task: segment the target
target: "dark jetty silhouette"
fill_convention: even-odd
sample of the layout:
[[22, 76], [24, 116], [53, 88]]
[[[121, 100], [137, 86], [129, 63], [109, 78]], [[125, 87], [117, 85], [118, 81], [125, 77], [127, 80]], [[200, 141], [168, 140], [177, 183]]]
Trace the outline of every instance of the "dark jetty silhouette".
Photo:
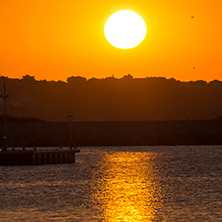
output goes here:
[[81, 150], [76, 149], [76, 145], [74, 150], [73, 148], [72, 150], [72, 145], [71, 128], [72, 122], [70, 117], [69, 120], [69, 125], [68, 138], [69, 136], [68, 144], [70, 149], [62, 150], [61, 148], [59, 151], [54, 149], [48, 150], [50, 149], [44, 150], [37, 150], [35, 147], [34, 150], [27, 150], [23, 146], [22, 150], [16, 149], [16, 150], [13, 148], [9, 150], [7, 146], [7, 133], [6, 121], [7, 117], [6, 112], [6, 100], [8, 97], [8, 95], [6, 95], [6, 91], [5, 82], [3, 85], [4, 90], [4, 94], [0, 96], [4, 99], [4, 133], [2, 137], [2, 148], [0, 154], [0, 165], [6, 166], [11, 165], [31, 165], [52, 164], [75, 163], [75, 154]]
[[71, 149], [69, 150], [19, 150], [1, 151], [0, 154], [0, 165], [3, 166], [24, 165], [34, 165], [53, 164], [62, 164], [75, 163], [75, 154], [81, 151], [78, 149]]

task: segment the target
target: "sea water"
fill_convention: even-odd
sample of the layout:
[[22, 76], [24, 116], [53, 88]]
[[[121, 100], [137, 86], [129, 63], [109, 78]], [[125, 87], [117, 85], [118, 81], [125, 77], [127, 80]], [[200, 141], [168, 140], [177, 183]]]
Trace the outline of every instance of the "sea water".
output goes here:
[[76, 155], [76, 164], [29, 166], [0, 166], [0, 221], [7, 221], [130, 221], [222, 221], [222, 146], [148, 146], [138, 147], [80, 147], [81, 152]]

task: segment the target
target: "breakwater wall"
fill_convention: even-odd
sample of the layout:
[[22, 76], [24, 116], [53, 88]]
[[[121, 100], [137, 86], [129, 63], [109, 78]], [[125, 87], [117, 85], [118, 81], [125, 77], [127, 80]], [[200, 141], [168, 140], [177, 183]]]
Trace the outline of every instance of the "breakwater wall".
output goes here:
[[[81, 146], [115, 146], [144, 145], [222, 145], [222, 120], [188, 120], [186, 121], [134, 121], [124, 122], [120, 121], [98, 122], [73, 122], [71, 129], [72, 143]], [[67, 129], [69, 123], [65, 122], [38, 122], [34, 123], [28, 122], [9, 122], [7, 125], [7, 142], [8, 146], [16, 147], [17, 146], [25, 147], [42, 146], [67, 146], [68, 142]], [[3, 137], [3, 123], [0, 124], [0, 136]]]

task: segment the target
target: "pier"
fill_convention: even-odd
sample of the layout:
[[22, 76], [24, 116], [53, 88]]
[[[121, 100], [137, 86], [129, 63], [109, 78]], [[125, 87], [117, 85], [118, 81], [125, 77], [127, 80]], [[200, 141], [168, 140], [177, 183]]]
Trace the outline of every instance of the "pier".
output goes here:
[[64, 164], [75, 163], [75, 154], [81, 151], [78, 149], [71, 149], [69, 150], [17, 150], [1, 151], [0, 154], [0, 166], [5, 166], [26, 165], [35, 165], [54, 164]]
[[2, 138], [2, 149], [0, 149], [0, 166], [4, 166], [25, 165], [32, 165], [55, 164], [62, 164], [75, 163], [75, 157], [76, 153], [80, 152], [80, 150], [75, 148], [77, 147], [75, 145], [73, 150], [72, 147], [71, 132], [71, 128], [73, 116], [69, 115], [68, 114], [69, 124], [69, 149], [53, 149], [37, 150], [36, 148], [29, 150], [24, 147], [21, 149], [15, 149], [13, 148], [9, 150], [7, 147], [6, 121], [6, 100], [8, 97], [8, 95], [6, 95], [6, 91], [5, 82], [4, 85], [4, 94], [0, 95], [4, 100], [4, 134]]

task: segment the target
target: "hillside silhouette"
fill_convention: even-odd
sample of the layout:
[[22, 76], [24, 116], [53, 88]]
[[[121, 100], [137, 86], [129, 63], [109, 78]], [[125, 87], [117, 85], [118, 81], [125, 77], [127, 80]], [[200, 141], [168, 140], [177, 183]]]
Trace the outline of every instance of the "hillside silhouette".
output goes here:
[[[75, 76], [69, 77], [66, 82], [58, 81], [59, 82], [42, 80], [38, 81], [32, 76], [27, 75], [20, 79], [13, 79], [2, 76], [0, 78], [0, 94], [3, 94], [3, 84], [5, 81], [6, 87], [6, 91], [9, 96], [7, 99], [7, 115], [14, 117], [29, 117], [38, 118], [49, 121], [65, 121], [66, 115], [74, 115], [74, 121], [132, 121], [155, 120], [203, 120], [220, 118], [222, 113], [222, 82], [216, 80], [208, 83], [202, 80], [198, 81], [185, 82], [159, 77], [135, 78], [129, 74], [119, 79], [113, 77], [109, 77], [102, 79], [97, 79], [93, 78], [88, 80], [79, 76]], [[0, 109], [3, 114], [3, 98], [0, 101]]]

